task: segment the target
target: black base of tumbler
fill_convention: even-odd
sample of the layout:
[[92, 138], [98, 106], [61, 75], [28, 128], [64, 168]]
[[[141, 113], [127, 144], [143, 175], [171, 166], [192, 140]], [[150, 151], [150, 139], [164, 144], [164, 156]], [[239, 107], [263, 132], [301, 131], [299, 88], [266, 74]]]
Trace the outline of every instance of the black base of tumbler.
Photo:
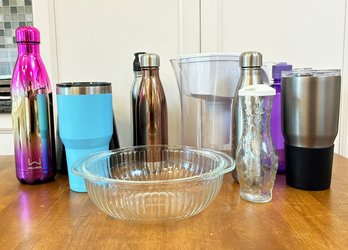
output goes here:
[[334, 145], [327, 148], [305, 148], [292, 146], [285, 144], [285, 154], [286, 176], [286, 181], [287, 185], [300, 189], [306, 190], [310, 190], [315, 191], [328, 189], [331, 183], [331, 179], [333, 156]]

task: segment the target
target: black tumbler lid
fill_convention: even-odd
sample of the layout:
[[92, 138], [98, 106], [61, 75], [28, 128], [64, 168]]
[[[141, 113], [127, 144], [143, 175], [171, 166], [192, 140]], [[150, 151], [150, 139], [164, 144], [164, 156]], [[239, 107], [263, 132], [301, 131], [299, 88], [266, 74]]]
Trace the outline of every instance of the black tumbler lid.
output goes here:
[[135, 54], [134, 52], [135, 59], [134, 57], [133, 66], [133, 71], [141, 71], [140, 63], [139, 59], [139, 55], [145, 54], [147, 52], [136, 52]]

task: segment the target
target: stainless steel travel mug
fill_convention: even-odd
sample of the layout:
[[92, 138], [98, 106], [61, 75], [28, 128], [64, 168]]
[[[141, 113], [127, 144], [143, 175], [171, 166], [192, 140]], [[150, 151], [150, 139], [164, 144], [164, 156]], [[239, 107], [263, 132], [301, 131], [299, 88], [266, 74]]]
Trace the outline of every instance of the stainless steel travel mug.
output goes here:
[[306, 190], [321, 190], [329, 188], [331, 183], [332, 162], [333, 158], [334, 141], [338, 131], [341, 79], [340, 70], [319, 70], [304, 69], [284, 72], [282, 76], [282, 130], [285, 141], [286, 183], [293, 187]]

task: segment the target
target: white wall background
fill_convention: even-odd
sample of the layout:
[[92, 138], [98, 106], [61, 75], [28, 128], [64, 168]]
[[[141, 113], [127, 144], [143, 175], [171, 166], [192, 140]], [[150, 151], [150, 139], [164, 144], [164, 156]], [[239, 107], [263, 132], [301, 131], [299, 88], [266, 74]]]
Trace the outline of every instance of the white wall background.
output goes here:
[[[170, 59], [185, 51], [198, 52], [199, 26], [199, 1], [166, 0], [118, 1], [102, 0], [93, 2], [60, 0], [54, 2], [56, 46], [57, 53], [58, 77], [57, 82], [76, 81], [107, 81], [112, 82], [114, 107], [120, 143], [123, 147], [131, 144], [130, 107], [130, 94], [133, 77], [132, 64], [134, 58], [133, 53], [139, 51], [153, 52], [159, 54], [161, 58], [160, 75], [166, 95], [169, 117], [169, 143], [180, 144], [180, 111], [179, 94], [174, 75], [169, 60]], [[186, 14], [185, 10], [194, 10]]]
[[288, 0], [284, 1], [270, 0], [259, 1], [255, 0], [103, 0], [96, 1], [70, 0], [34, 0], [33, 5], [34, 23], [41, 31], [42, 36], [41, 51], [53, 83], [68, 81], [110, 81], [113, 85], [114, 106], [121, 146], [131, 145], [130, 106], [130, 88], [133, 76], [132, 71], [133, 53], [137, 51], [155, 52], [161, 56], [160, 74], [166, 94], [169, 112], [169, 143], [180, 143], [180, 111], [179, 94], [169, 59], [181, 54], [205, 52], [232, 52], [236, 53], [248, 50], [259, 50], [264, 56], [265, 61], [287, 61], [296, 67], [331, 68], [341, 68], [343, 73], [339, 140], [336, 140], [336, 151], [348, 157], [348, 111], [348, 89], [345, 75], [348, 75], [348, 49], [346, 35], [346, 13], [347, 5], [345, 0], [315, 1]]
[[175, 115], [179, 112], [179, 96], [170, 64], [168, 59], [177, 55], [179, 51], [179, 18], [178, 1], [169, 0], [123, 1], [112, 1], [106, 0], [92, 1], [74, 0], [76, 1], [60, 0], [55, 2], [57, 50], [58, 54], [58, 82], [75, 81], [107, 81], [112, 83], [114, 106], [114, 112], [116, 116], [119, 136], [121, 145], [131, 145], [130, 106], [130, 91], [133, 78], [132, 67], [133, 53], [137, 51], [155, 52], [161, 56], [160, 75], [166, 95], [169, 115], [169, 140], [174, 143], [178, 142], [177, 138], [179, 125], [179, 121]]

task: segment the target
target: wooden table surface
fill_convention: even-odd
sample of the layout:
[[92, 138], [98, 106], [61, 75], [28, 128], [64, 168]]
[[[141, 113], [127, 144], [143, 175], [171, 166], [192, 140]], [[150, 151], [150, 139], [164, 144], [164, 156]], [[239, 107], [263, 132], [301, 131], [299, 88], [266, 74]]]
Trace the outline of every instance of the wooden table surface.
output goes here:
[[348, 159], [335, 155], [334, 160], [332, 186], [330, 190], [313, 192], [299, 190], [285, 186], [285, 176], [278, 176], [273, 193], [273, 200], [266, 204], [253, 204], [242, 200], [239, 196], [239, 186], [233, 182], [230, 174], [226, 175], [221, 190], [217, 197], [208, 208], [198, 215], [182, 221], [159, 224], [142, 224], [122, 222], [114, 219], [99, 211], [86, 194], [80, 194], [69, 191], [67, 176], [57, 176], [56, 181], [46, 184], [33, 186], [20, 184], [15, 177], [14, 156], [0, 156], [0, 249], [329, 249], [348, 249]]

